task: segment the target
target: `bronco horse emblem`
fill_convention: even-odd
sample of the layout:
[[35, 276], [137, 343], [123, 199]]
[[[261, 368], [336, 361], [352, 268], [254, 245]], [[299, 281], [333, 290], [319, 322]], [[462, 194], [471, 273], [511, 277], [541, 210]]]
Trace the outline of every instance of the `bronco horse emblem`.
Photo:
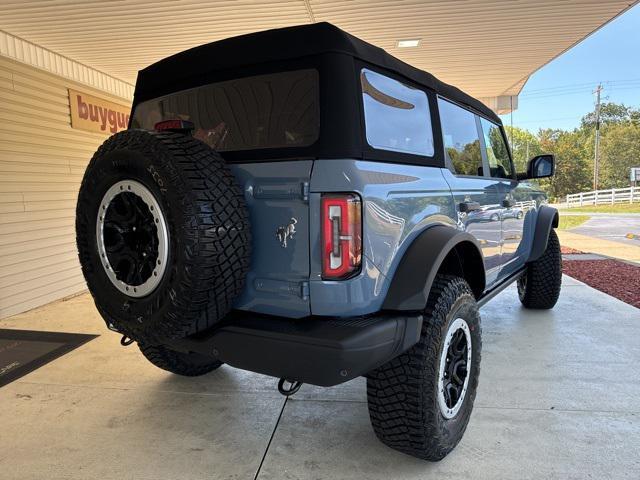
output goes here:
[[296, 219], [292, 217], [289, 223], [285, 226], [281, 226], [277, 227], [276, 232], [276, 237], [280, 243], [283, 248], [287, 248], [287, 240], [293, 238], [296, 232], [295, 226], [297, 223]]

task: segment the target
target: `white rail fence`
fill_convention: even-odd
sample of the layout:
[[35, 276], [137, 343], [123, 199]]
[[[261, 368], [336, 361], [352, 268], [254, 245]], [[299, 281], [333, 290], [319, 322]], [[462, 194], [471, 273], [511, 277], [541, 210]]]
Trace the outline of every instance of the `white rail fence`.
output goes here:
[[534, 200], [529, 200], [525, 201], [520, 201], [515, 203], [515, 207], [518, 208], [525, 210], [530, 210], [528, 209], [536, 208], [537, 204], [538, 203]]
[[640, 187], [630, 187], [626, 188], [605, 190], [600, 190], [567, 195], [566, 200], [566, 204], [568, 208], [589, 205], [611, 204], [640, 202]]

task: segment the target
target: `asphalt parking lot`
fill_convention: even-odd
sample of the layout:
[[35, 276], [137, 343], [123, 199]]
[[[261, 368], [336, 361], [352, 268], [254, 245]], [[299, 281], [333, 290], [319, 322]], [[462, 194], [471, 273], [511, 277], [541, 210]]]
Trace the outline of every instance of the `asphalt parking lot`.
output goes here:
[[575, 228], [571, 229], [571, 232], [602, 239], [615, 241], [633, 245], [640, 246], [640, 214], [630, 215], [606, 215], [588, 214], [591, 218], [581, 225]]
[[561, 299], [554, 310], [537, 312], [522, 309], [512, 286], [482, 309], [484, 341], [480, 387], [467, 433], [456, 450], [440, 463], [426, 463], [388, 449], [376, 439], [369, 424], [364, 378], [328, 390], [304, 385], [300, 392], [286, 402], [276, 391], [277, 380], [225, 367], [201, 378], [179, 378], [147, 364], [135, 346], [120, 348], [118, 337], [106, 331], [87, 294], [1, 321], [0, 327], [101, 334], [93, 341], [0, 389], [0, 459], [2, 480], [55, 478], [76, 479], [255, 479], [289, 479], [306, 478], [433, 479], [582, 479], [586, 478], [637, 479], [640, 466], [640, 372], [636, 366], [640, 355], [640, 311], [565, 276]]

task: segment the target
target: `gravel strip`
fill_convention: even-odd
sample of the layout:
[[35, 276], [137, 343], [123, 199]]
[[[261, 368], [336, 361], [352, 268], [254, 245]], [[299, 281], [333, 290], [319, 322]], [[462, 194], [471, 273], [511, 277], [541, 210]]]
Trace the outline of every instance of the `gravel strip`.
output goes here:
[[579, 250], [564, 246], [561, 246], [561, 253], [564, 254], [582, 254], [585, 253]]
[[584, 283], [603, 292], [638, 308], [640, 308], [640, 267], [616, 260], [607, 259], [603, 260], [563, 260], [563, 272], [568, 275]]

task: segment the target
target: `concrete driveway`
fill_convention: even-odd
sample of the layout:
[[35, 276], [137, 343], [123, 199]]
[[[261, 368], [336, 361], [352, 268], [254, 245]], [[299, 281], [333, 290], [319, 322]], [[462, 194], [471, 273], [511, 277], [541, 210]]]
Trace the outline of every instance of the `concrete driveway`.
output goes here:
[[277, 380], [224, 367], [204, 377], [190, 379], [173, 376], [146, 363], [135, 347], [121, 348], [117, 335], [106, 332], [87, 294], [0, 322], [0, 327], [98, 333], [102, 336], [28, 375], [0, 389], [0, 459], [2, 479], [246, 479], [304, 479], [575, 479], [594, 478], [637, 479], [640, 471], [640, 341], [640, 311], [565, 276], [560, 302], [553, 311], [528, 311], [521, 308], [512, 286], [482, 309], [484, 339], [481, 380], [475, 408], [466, 435], [456, 450], [440, 463], [426, 463], [388, 449], [376, 439], [369, 425], [364, 379], [327, 390], [306, 385], [287, 402], [276, 391]]

